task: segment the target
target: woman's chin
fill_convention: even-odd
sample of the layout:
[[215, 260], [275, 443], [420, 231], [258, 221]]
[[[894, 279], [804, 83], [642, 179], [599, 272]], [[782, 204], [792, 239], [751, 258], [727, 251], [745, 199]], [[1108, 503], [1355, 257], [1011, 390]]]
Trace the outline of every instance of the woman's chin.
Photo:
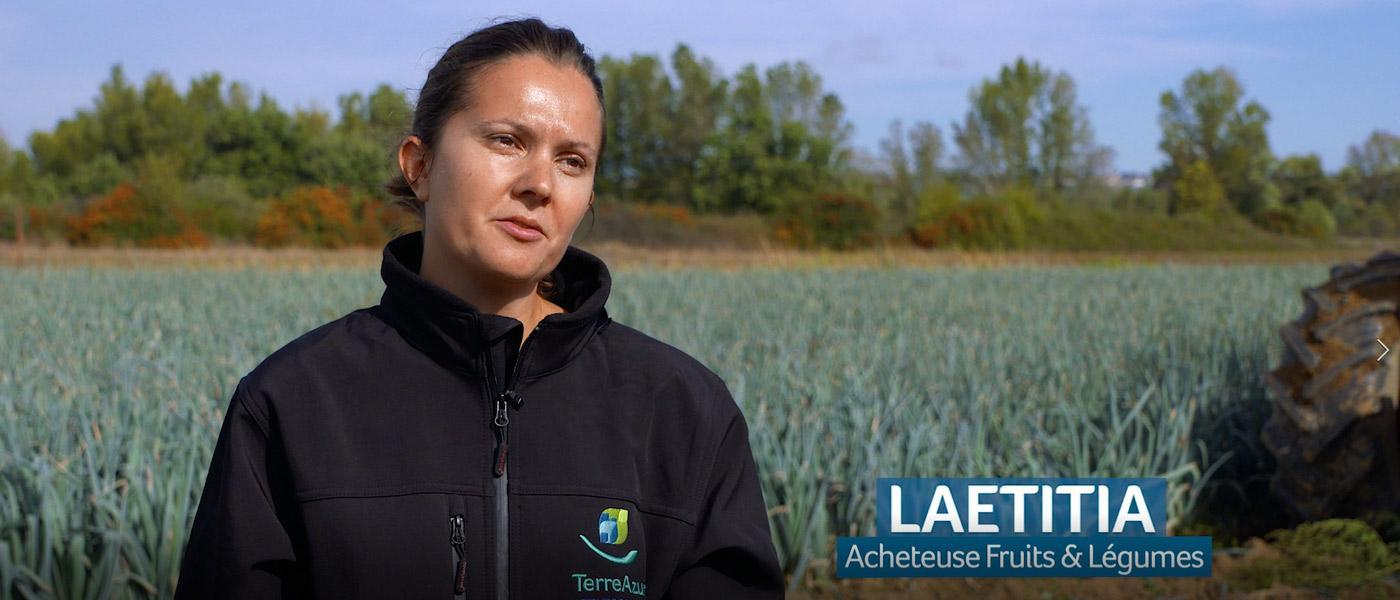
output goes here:
[[544, 257], [536, 253], [510, 253], [502, 256], [487, 257], [485, 265], [493, 275], [501, 280], [515, 282], [523, 284], [528, 283], [548, 273], [548, 269], [543, 268]]
[[503, 243], [486, 235], [485, 239], [490, 243], [472, 243], [468, 241], [478, 236], [464, 236], [456, 251], [459, 257], [471, 266], [471, 270], [499, 285], [518, 285], [524, 287], [547, 275], [557, 261], [552, 252], [552, 248], [544, 243], [522, 244], [513, 240]]

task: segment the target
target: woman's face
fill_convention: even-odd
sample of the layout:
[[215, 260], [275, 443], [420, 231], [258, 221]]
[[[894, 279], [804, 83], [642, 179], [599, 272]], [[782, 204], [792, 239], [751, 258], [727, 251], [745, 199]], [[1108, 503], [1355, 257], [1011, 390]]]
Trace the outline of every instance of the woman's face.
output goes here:
[[[519, 284], [541, 280], [557, 265], [590, 204], [599, 147], [603, 135], [601, 108], [590, 80], [575, 68], [559, 66], [537, 55], [525, 55], [501, 60], [479, 71], [471, 85], [471, 106], [449, 117], [427, 157], [427, 171], [412, 187], [426, 205], [425, 243], [462, 264], [479, 284]], [[400, 149], [400, 165], [409, 181], [415, 181], [414, 152], [421, 157], [421, 141], [412, 136]]]

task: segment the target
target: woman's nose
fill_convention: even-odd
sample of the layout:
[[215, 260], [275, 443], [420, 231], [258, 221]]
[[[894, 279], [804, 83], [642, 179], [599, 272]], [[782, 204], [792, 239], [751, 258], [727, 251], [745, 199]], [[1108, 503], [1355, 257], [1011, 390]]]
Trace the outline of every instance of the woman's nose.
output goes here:
[[547, 201], [551, 195], [554, 171], [552, 162], [546, 157], [532, 157], [524, 163], [521, 173], [516, 180], [513, 192], [518, 196], [524, 197], [531, 196], [542, 201]]

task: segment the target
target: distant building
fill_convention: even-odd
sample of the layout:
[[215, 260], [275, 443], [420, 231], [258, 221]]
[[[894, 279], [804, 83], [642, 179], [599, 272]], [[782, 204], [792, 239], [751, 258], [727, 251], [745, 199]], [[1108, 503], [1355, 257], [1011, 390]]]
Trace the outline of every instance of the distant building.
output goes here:
[[1120, 172], [1122, 173], [1111, 174], [1104, 177], [1104, 183], [1110, 187], [1117, 188], [1127, 188], [1135, 190], [1144, 189], [1151, 185], [1151, 176], [1147, 174], [1131, 172]]

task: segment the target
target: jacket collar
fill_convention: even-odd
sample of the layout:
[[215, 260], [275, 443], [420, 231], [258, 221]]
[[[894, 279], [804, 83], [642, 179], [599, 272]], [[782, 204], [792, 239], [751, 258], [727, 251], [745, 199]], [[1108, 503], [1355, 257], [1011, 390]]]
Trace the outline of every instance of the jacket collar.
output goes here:
[[[391, 240], [384, 248], [381, 273], [386, 286], [380, 305], [388, 321], [413, 345], [447, 368], [475, 375], [486, 373], [485, 359], [492, 361], [491, 369], [500, 384], [523, 333], [523, 324], [515, 318], [482, 312], [458, 296], [419, 276], [423, 251], [423, 232], [416, 231]], [[567, 312], [547, 315], [530, 336], [529, 351], [517, 380], [523, 381], [558, 370], [579, 352], [592, 335], [611, 322], [604, 307], [610, 291], [610, 274], [602, 259], [570, 245], [554, 271], [561, 290], [551, 299]]]

